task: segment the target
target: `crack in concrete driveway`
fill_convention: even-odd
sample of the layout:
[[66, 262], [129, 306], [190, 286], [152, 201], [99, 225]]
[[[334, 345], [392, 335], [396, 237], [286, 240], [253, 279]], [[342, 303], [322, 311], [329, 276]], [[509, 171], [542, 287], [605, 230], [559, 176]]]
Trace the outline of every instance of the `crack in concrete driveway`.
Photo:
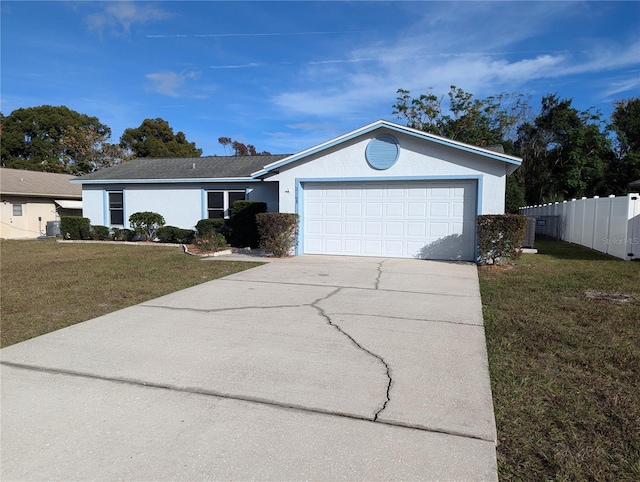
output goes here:
[[325, 301], [340, 292], [343, 288], [338, 288], [326, 296], [325, 296], [316, 300], [311, 306], [318, 310], [321, 316], [325, 318], [328, 324], [333, 327], [339, 332], [346, 337], [359, 349], [376, 359], [384, 365], [385, 370], [388, 381], [386, 389], [386, 398], [379, 409], [375, 413], [372, 420], [376, 422], [380, 414], [386, 407], [390, 399], [390, 394], [392, 383], [391, 369], [388, 363], [384, 359], [383, 357], [371, 351], [363, 346], [352, 336], [344, 330], [341, 326], [334, 322], [324, 309], [318, 306], [321, 301]]

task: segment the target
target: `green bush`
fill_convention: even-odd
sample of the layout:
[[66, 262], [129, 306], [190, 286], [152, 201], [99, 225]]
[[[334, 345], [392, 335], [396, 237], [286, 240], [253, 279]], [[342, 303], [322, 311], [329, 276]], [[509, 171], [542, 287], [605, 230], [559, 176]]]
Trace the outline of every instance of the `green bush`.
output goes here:
[[499, 264], [505, 259], [516, 259], [520, 256], [525, 234], [527, 220], [526, 216], [510, 214], [503, 215], [479, 215], [477, 219], [477, 230], [479, 250], [479, 262], [483, 264]]
[[157, 231], [159, 228], [165, 224], [165, 220], [160, 214], [152, 212], [139, 212], [132, 214], [129, 218], [129, 222], [135, 233], [140, 235], [147, 241], [152, 240], [156, 237]]
[[132, 230], [113, 227], [111, 230], [111, 236], [114, 241], [132, 241], [135, 235], [135, 234]]
[[203, 237], [210, 236], [215, 233], [219, 233], [225, 236], [228, 234], [228, 228], [226, 225], [226, 221], [222, 218], [213, 218], [209, 219], [203, 219], [199, 221], [196, 225], [196, 229], [198, 236]]
[[232, 245], [240, 247], [251, 247], [256, 248], [259, 244], [259, 236], [256, 221], [256, 215], [267, 212], [267, 204], [263, 202], [242, 200], [234, 202], [231, 211], [231, 215], [228, 223], [231, 228], [230, 241]]
[[256, 221], [260, 239], [259, 246], [267, 252], [272, 254], [277, 257], [283, 257], [288, 255], [293, 249], [297, 243], [298, 233], [299, 218], [298, 214], [286, 213], [261, 213], [256, 215]]
[[60, 222], [60, 229], [61, 235], [64, 239], [79, 240], [86, 240], [91, 239], [91, 230], [90, 219], [88, 218], [76, 216], [62, 216]]
[[98, 240], [102, 241], [111, 239], [110, 232], [109, 228], [105, 226], [100, 225], [91, 226], [91, 236], [93, 240]]
[[157, 237], [161, 243], [168, 243], [191, 244], [195, 237], [195, 232], [192, 230], [184, 229], [173, 226], [161, 226], [157, 231]]
[[197, 237], [195, 241], [195, 245], [202, 250], [207, 251], [217, 252], [221, 247], [227, 246], [227, 241], [225, 237], [219, 233], [215, 232], [206, 237]]

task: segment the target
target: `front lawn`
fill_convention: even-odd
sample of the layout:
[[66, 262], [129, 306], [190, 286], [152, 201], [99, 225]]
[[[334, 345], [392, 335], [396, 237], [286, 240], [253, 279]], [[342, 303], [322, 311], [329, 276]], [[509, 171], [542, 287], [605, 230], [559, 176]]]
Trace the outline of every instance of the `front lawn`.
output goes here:
[[184, 254], [180, 248], [172, 247], [127, 245], [117, 243], [97, 244], [64, 244], [49, 240], [1, 240], [0, 244], [1, 334], [1, 347], [6, 346], [123, 308], [210, 280], [218, 278], [256, 266], [261, 263], [239, 262], [218, 260], [206, 261]]
[[[479, 273], [498, 435], [498, 463], [500, 480], [640, 480], [640, 263], [617, 260], [569, 243], [538, 241], [538, 255], [525, 255], [512, 267], [479, 267]], [[606, 295], [630, 295], [633, 299], [622, 302]]]

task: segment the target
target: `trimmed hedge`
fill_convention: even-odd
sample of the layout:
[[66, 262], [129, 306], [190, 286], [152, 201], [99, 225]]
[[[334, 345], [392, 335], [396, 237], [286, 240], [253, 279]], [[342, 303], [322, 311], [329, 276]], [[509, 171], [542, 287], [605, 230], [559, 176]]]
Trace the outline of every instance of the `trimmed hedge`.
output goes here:
[[195, 232], [192, 230], [179, 228], [174, 226], [163, 226], [157, 229], [157, 236], [160, 242], [163, 243], [191, 244], [195, 238]]
[[91, 226], [91, 236], [93, 240], [98, 240], [102, 241], [111, 239], [110, 231], [108, 227], [100, 225]]
[[125, 229], [114, 227], [112, 230], [112, 236], [114, 241], [132, 241], [135, 235], [133, 231], [129, 229]]
[[256, 222], [256, 215], [267, 212], [267, 205], [265, 202], [241, 200], [233, 203], [231, 210], [231, 215], [228, 224], [231, 229], [229, 240], [232, 245], [240, 247], [250, 247], [254, 248], [258, 246], [260, 238]]
[[63, 216], [60, 220], [60, 232], [63, 239], [80, 240], [87, 240], [91, 239], [91, 230], [90, 219], [88, 218], [76, 216]]
[[299, 215], [291, 213], [261, 213], [256, 215], [256, 221], [260, 239], [259, 246], [267, 252], [272, 254], [277, 257], [284, 257], [291, 253], [297, 242], [298, 237]]
[[479, 250], [479, 263], [484, 264], [500, 264], [505, 259], [516, 259], [520, 256], [524, 239], [527, 221], [526, 216], [510, 214], [503, 215], [479, 215], [477, 219], [477, 230]]
[[225, 222], [224, 218], [212, 218], [208, 219], [201, 219], [196, 225], [196, 229], [198, 236], [205, 237], [213, 235], [215, 233], [219, 233], [224, 235], [228, 234], [228, 229]]

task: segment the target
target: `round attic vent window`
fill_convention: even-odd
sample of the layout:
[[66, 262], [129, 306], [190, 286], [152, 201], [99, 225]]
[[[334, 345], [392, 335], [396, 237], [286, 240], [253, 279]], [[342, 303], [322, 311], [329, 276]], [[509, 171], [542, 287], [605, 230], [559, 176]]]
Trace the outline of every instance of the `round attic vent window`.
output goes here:
[[399, 154], [399, 146], [396, 138], [390, 135], [380, 135], [371, 140], [366, 147], [365, 154], [366, 159], [369, 165], [375, 169], [382, 170], [392, 167], [397, 161]]

